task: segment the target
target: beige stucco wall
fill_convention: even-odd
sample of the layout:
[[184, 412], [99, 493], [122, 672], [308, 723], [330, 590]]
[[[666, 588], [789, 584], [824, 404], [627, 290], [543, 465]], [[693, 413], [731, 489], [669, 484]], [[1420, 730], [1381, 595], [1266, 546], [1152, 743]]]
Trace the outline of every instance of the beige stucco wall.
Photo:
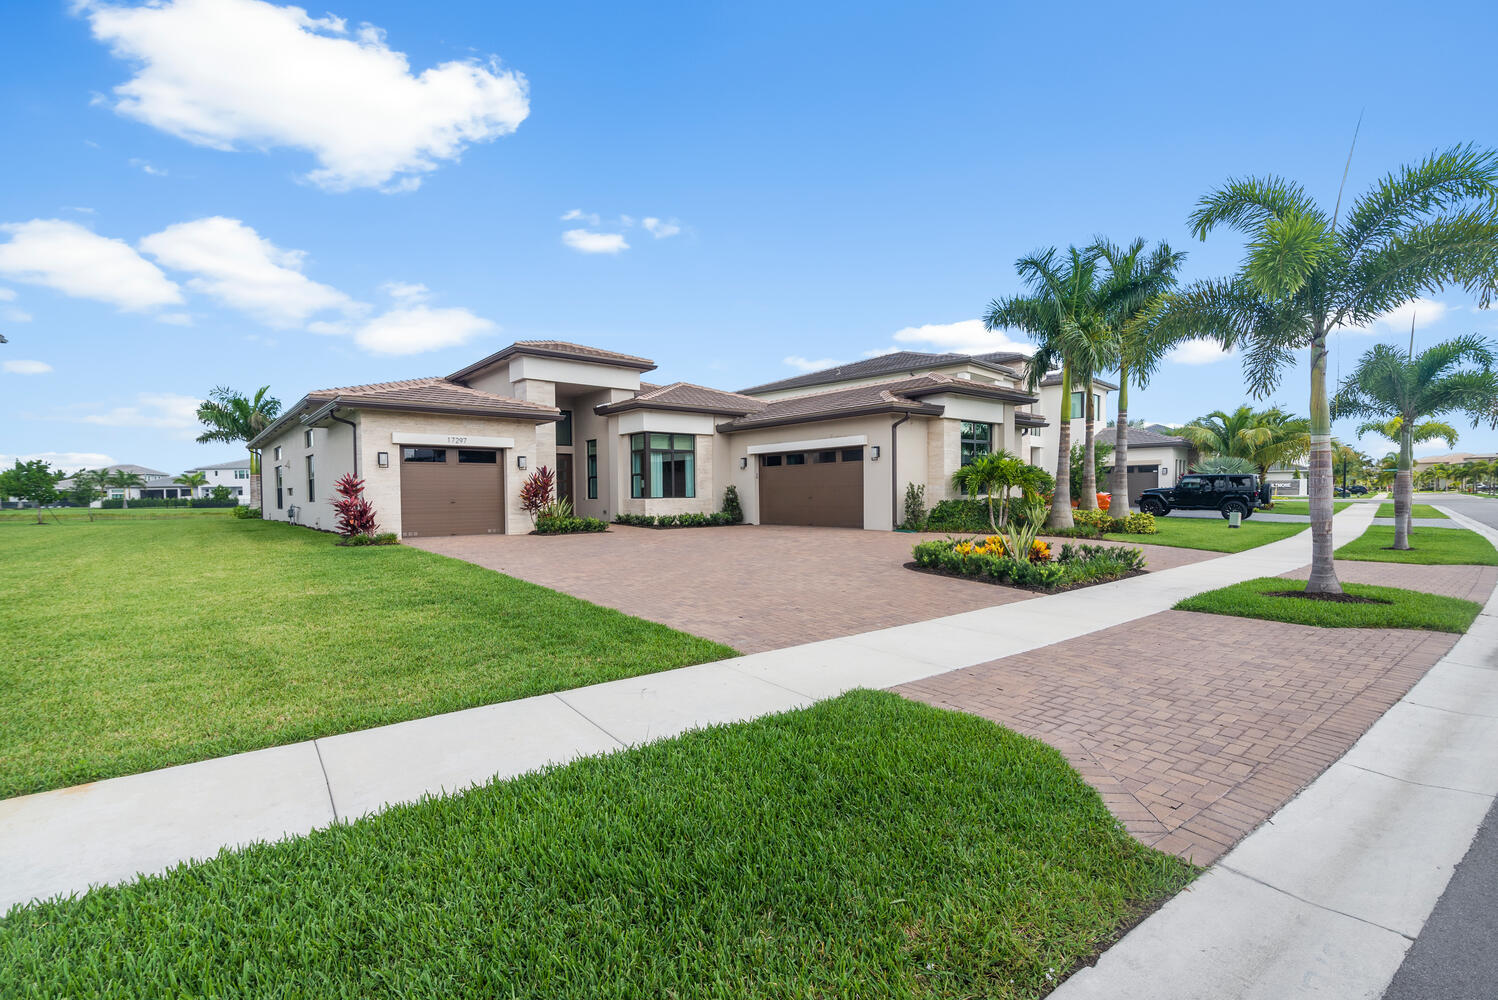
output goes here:
[[[299, 422], [294, 422], [277, 438], [265, 445], [262, 464], [265, 475], [263, 516], [268, 520], [289, 521], [292, 506], [298, 508], [297, 523], [322, 530], [336, 530], [336, 516], [332, 506], [334, 483], [344, 475], [354, 471], [353, 448], [353, 429], [344, 424], [334, 422], [329, 426], [312, 428], [313, 444], [309, 449], [305, 444], [304, 432], [308, 429]], [[315, 494], [312, 503], [307, 500], [306, 458], [312, 455], [315, 478]], [[286, 493], [282, 507], [277, 510], [275, 492], [275, 470], [281, 467]], [[276, 447], [281, 447], [281, 459], [274, 458]]]
[[[1033, 409], [1044, 416], [1051, 425], [1042, 431], [1042, 467], [1054, 474], [1057, 466], [1060, 422], [1067, 410], [1062, 404], [1060, 385], [1040, 389], [1040, 402]], [[1100, 410], [1095, 416], [1095, 432], [1105, 428], [1111, 412], [1110, 391], [1100, 386], [1094, 386], [1094, 391], [1100, 398]], [[1085, 419], [1079, 417], [1071, 422], [1071, 444], [1082, 444], [1085, 432]], [[1073, 386], [1073, 391], [1080, 391], [1083, 387], [1079, 384]]]

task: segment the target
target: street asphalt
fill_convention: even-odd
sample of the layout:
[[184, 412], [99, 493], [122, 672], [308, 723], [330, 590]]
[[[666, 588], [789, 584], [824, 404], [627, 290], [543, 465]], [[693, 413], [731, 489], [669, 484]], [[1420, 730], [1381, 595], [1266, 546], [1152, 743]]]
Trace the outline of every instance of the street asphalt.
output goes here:
[[[1488, 812], [1477, 836], [1385, 994], [1384, 1000], [1493, 1000], [1498, 991], [1498, 897], [1498, 802]], [[1460, 499], [1434, 495], [1420, 497], [1418, 502], [1434, 502], [1493, 527], [1498, 527], [1498, 500], [1474, 498]]]

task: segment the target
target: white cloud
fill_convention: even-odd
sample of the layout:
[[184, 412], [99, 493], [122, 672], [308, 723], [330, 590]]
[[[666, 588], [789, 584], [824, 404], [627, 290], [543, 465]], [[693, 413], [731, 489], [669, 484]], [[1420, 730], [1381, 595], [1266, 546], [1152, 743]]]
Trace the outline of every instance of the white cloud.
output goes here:
[[530, 113], [525, 77], [500, 67], [498, 61], [448, 61], [413, 75], [406, 54], [388, 48], [382, 29], [366, 24], [349, 34], [345, 21], [332, 15], [314, 19], [303, 8], [252, 0], [167, 0], [134, 7], [80, 0], [75, 8], [88, 18], [94, 37], [136, 68], [132, 78], [114, 89], [114, 110], [193, 143], [219, 149], [288, 147], [310, 151], [319, 165], [307, 178], [330, 191], [367, 187], [407, 191], [419, 185], [422, 175], [458, 158], [470, 143], [488, 141], [513, 132]]
[[140, 241], [140, 248], [168, 268], [194, 273], [187, 286], [232, 307], [253, 314], [272, 326], [290, 326], [305, 322], [308, 317], [327, 308], [355, 312], [359, 306], [338, 289], [312, 281], [301, 273], [304, 252], [280, 249], [238, 219], [211, 217], [173, 225]]
[[645, 217], [642, 221], [641, 225], [657, 239], [667, 238], [681, 233], [681, 227], [676, 220], [665, 221], [652, 217]]
[[892, 346], [890, 347], [880, 348], [863, 351], [861, 356], [864, 358], [871, 358], [883, 356], [896, 353], [902, 349]]
[[596, 254], [600, 253], [615, 254], [630, 248], [622, 234], [593, 232], [585, 229], [573, 229], [563, 233], [562, 240], [566, 245], [582, 253]]
[[784, 358], [783, 363], [802, 372], [810, 372], [840, 366], [847, 362], [829, 358], [819, 359], [808, 359], [802, 356], [792, 355]]
[[1358, 327], [1344, 326], [1339, 328], [1339, 332], [1385, 335], [1402, 333], [1408, 335], [1413, 321], [1414, 329], [1420, 329], [1438, 322], [1451, 308], [1444, 303], [1426, 298], [1416, 298], [1380, 315], [1366, 325]]
[[560, 218], [561, 221], [581, 221], [593, 226], [597, 226], [601, 224], [601, 219], [599, 215], [595, 213], [584, 213], [581, 209], [574, 208], [563, 214]]
[[431, 308], [422, 304], [410, 307], [394, 309], [358, 325], [314, 324], [316, 333], [350, 333], [357, 344], [374, 353], [388, 355], [407, 355], [461, 345], [480, 334], [497, 329], [493, 322], [478, 316], [464, 308]]
[[154, 176], [168, 176], [168, 171], [164, 168], [160, 168], [156, 167], [147, 161], [137, 158], [133, 158], [129, 160], [129, 164], [140, 169], [146, 174]]
[[12, 289], [0, 287], [0, 301], [9, 302], [14, 301], [18, 294]]
[[1004, 330], [988, 331], [981, 320], [974, 319], [945, 324], [929, 324], [897, 330], [892, 339], [899, 344], [911, 344], [950, 353], [977, 354], [1000, 352], [1032, 353], [1034, 349], [1027, 341], [1011, 339]]
[[95, 214], [95, 209], [91, 207], [81, 206], [63, 206], [63, 210], [90, 215]]
[[182, 302], [181, 290], [162, 271], [121, 240], [102, 237], [74, 222], [40, 219], [0, 226], [0, 230], [12, 234], [11, 241], [0, 245], [0, 274], [15, 280], [50, 287], [70, 296], [104, 302], [126, 310], [136, 310]]
[[53, 371], [52, 366], [45, 362], [34, 360], [21, 360], [7, 360], [0, 364], [0, 369], [7, 373], [25, 375], [36, 375], [49, 373]]
[[1237, 353], [1237, 349], [1224, 350], [1218, 342], [1204, 339], [1192, 339], [1181, 343], [1170, 349], [1166, 356], [1167, 361], [1189, 365], [1202, 365], [1211, 364], [1232, 357]]
[[412, 304], [426, 301], [430, 295], [429, 289], [424, 284], [391, 281], [381, 285], [381, 290], [385, 292], [393, 299], [401, 303]]
[[85, 468], [101, 468], [117, 464], [116, 459], [109, 455], [100, 453], [66, 452], [42, 452], [16, 455], [0, 454], [0, 466], [11, 467], [17, 461], [25, 462], [40, 460], [55, 468], [60, 468], [71, 472]]
[[134, 405], [116, 407], [102, 413], [90, 414], [75, 418], [78, 422], [111, 427], [143, 427], [178, 432], [178, 436], [193, 433], [198, 426], [196, 412], [202, 401], [196, 397], [173, 393], [139, 393]]

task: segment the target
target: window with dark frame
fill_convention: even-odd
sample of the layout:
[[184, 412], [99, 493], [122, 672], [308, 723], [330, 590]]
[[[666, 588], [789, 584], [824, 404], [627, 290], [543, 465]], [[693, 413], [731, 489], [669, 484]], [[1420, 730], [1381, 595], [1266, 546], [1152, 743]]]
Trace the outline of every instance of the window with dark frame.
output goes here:
[[636, 498], [695, 498], [695, 439], [693, 435], [642, 432], [630, 435], [631, 461], [631, 497]]
[[598, 499], [597, 439], [591, 439], [586, 441], [586, 465], [587, 499]]
[[835, 463], [837, 459], [837, 453], [835, 450], [819, 451], [815, 455], [814, 461], [818, 464]]
[[785, 454], [785, 465], [804, 465], [806, 460], [805, 454], [799, 453], [793, 454]]
[[778, 467], [782, 465], [782, 455], [764, 455], [761, 457], [762, 465], [768, 467]]
[[402, 459], [406, 462], [421, 462], [446, 463], [446, 449], [417, 447], [404, 447], [402, 451]]
[[569, 409], [561, 409], [561, 418], [556, 425], [556, 445], [561, 446], [573, 446], [573, 411]]
[[960, 425], [961, 445], [960, 461], [962, 466], [970, 465], [976, 458], [992, 452], [992, 424], [962, 421]]
[[315, 502], [315, 479], [314, 456], [310, 455], [305, 457], [306, 467], [307, 491], [306, 501], [309, 503]]
[[471, 450], [459, 449], [458, 453], [458, 464], [497, 464], [497, 452], [485, 450]]
[[862, 447], [843, 449], [841, 453], [841, 460], [844, 462], [859, 462], [863, 461], [864, 451]]
[[278, 510], [283, 509], [284, 505], [283, 466], [276, 465], [275, 472], [276, 506]]

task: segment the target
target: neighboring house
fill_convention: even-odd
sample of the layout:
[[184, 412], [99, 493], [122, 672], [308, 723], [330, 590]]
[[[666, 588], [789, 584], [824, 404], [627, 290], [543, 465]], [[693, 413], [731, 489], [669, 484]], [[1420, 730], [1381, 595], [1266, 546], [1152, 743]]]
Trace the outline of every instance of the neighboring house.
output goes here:
[[232, 496], [243, 498], [249, 496], [250, 476], [250, 460], [248, 456], [238, 460], [210, 465], [197, 466], [184, 471], [184, 475], [196, 472], [204, 474], [206, 483], [198, 489], [196, 495], [201, 498], [211, 496], [212, 489], [220, 485], [229, 488]]
[[[528, 532], [533, 525], [518, 503], [522, 483], [541, 465], [557, 470], [559, 491], [583, 515], [708, 513], [720, 509], [726, 487], [736, 486], [747, 522], [891, 529], [899, 519], [907, 483], [924, 484], [930, 503], [951, 494], [951, 473], [976, 454], [1001, 449], [1043, 460], [1045, 435], [1054, 433], [1011, 365], [1019, 355], [936, 355], [903, 351], [734, 393], [681, 382], [658, 386], [640, 379], [656, 365], [648, 359], [559, 341], [521, 341], [447, 376], [319, 390], [302, 397], [249, 444], [262, 454], [264, 517], [333, 529], [332, 486], [346, 472], [364, 479], [382, 529], [409, 536]], [[1110, 387], [1099, 383], [1102, 404]]]
[[[102, 469], [107, 474], [123, 470], [140, 476], [144, 484], [127, 490], [110, 486], [104, 487], [104, 499], [120, 500], [128, 493], [128, 500], [155, 499], [181, 499], [210, 497], [213, 486], [224, 485], [231, 489], [232, 495], [242, 497], [248, 495], [250, 459], [246, 458], [235, 461], [188, 469], [183, 473], [202, 472], [207, 478], [207, 483], [196, 491], [175, 482], [176, 475], [134, 464], [114, 465]], [[65, 492], [73, 486], [73, 479], [69, 476], [58, 483], [59, 491]], [[90, 505], [97, 508], [103, 504], [101, 499]]]
[[[131, 464], [120, 464], [105, 467], [101, 470], [105, 475], [122, 471], [140, 476], [144, 485], [127, 489], [110, 486], [103, 487], [104, 498], [118, 500], [124, 498], [128, 493], [128, 499], [133, 500], [152, 497], [160, 497], [164, 487], [173, 478], [170, 474], [139, 465]], [[72, 476], [58, 482], [58, 491], [65, 492], [73, 486]], [[90, 506], [96, 507], [101, 506], [102, 501], [95, 500]]]
[[[1498, 459], [1498, 453], [1471, 453], [1461, 452], [1415, 458], [1413, 470], [1416, 476], [1436, 465], [1465, 465], [1477, 462], [1492, 462]], [[1441, 479], [1436, 486], [1443, 489], [1449, 485], [1449, 480]]]
[[[1127, 464], [1130, 505], [1136, 504], [1140, 493], [1145, 489], [1174, 486], [1196, 460], [1190, 443], [1185, 439], [1169, 435], [1147, 427], [1130, 426], [1127, 430]], [[1116, 453], [1118, 428], [1114, 427], [1097, 431], [1097, 441], [1114, 448]], [[1111, 454], [1107, 464], [1110, 471], [1114, 466]], [[1106, 489], [1106, 479], [1101, 486]]]

